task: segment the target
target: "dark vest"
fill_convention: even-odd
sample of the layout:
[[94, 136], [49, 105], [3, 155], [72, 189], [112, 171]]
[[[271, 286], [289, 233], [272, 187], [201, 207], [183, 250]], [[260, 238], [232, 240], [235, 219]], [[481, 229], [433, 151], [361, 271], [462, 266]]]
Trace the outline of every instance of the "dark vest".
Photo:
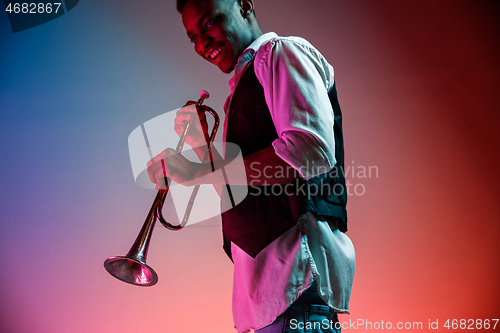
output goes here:
[[[341, 231], [346, 232], [347, 219], [346, 208], [347, 194], [345, 188], [345, 180], [342, 172], [344, 164], [343, 141], [340, 107], [337, 98], [335, 85], [329, 95], [334, 112], [335, 156], [337, 163], [331, 172], [306, 180], [299, 178], [291, 184], [262, 187], [249, 186], [247, 195], [244, 200], [231, 209], [222, 212], [222, 224], [224, 240], [224, 249], [231, 259], [230, 240], [253, 258], [268, 245], [296, 224], [299, 217], [307, 211], [315, 213], [322, 219], [333, 220]], [[236, 144], [241, 148], [242, 155], [246, 156], [270, 146], [278, 136], [265, 100], [264, 91], [255, 74], [253, 60], [242, 76], [235, 91], [229, 108], [226, 141]], [[222, 200], [224, 207], [229, 201], [228, 195], [223, 195]], [[226, 154], [226, 159], [235, 157]], [[236, 186], [229, 186], [234, 190]], [[222, 191], [226, 194], [231, 191]]]

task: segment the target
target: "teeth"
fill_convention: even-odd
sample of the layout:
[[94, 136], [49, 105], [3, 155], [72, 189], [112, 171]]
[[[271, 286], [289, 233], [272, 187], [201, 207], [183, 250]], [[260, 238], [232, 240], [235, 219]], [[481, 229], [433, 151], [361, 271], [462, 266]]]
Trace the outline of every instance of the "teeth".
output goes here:
[[214, 59], [216, 58], [219, 53], [223, 50], [223, 47], [220, 47], [216, 49], [209, 55], [209, 58]]

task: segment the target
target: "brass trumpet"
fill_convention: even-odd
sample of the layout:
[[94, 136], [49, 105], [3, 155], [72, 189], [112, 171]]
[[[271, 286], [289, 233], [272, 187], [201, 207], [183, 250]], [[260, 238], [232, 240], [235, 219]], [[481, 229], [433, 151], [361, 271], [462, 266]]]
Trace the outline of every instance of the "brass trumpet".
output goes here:
[[[151, 267], [146, 264], [146, 258], [151, 237], [157, 219], [169, 230], [177, 231], [183, 228], [187, 222], [197, 194], [199, 189], [199, 185], [195, 186], [192, 193], [185, 212], [183, 219], [179, 225], [171, 225], [163, 216], [162, 210], [169, 188], [170, 180], [168, 177], [165, 181], [166, 187], [159, 190], [150, 209], [145, 221], [139, 234], [129, 251], [125, 256], [113, 256], [105, 260], [104, 265], [105, 269], [113, 276], [118, 279], [131, 284], [142, 286], [152, 286], [156, 284], [158, 280], [157, 274]], [[219, 124], [219, 118], [216, 112], [211, 108], [206, 106], [206, 112], [210, 113], [214, 118], [214, 123], [208, 143], [208, 149], [202, 163], [206, 163], [211, 156], [211, 147], [216, 135]], [[192, 121], [187, 122], [176, 147], [176, 152], [181, 153], [188, 132]], [[209, 98], [209, 93], [201, 90], [198, 102], [200, 106], [205, 99]]]

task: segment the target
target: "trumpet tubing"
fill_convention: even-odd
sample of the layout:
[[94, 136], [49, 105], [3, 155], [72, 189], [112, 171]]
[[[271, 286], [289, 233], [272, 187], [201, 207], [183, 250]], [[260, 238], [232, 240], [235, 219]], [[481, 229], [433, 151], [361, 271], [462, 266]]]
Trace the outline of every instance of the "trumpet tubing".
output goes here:
[[[113, 256], [105, 260], [104, 267], [111, 275], [120, 280], [128, 283], [140, 286], [152, 286], [156, 284], [158, 280], [158, 275], [151, 267], [146, 264], [146, 259], [150, 241], [156, 220], [159, 220], [163, 226], [170, 230], [176, 231], [181, 229], [186, 225], [200, 185], [195, 186], [192, 193], [185, 212], [183, 219], [179, 225], [171, 225], [163, 216], [162, 209], [169, 189], [170, 179], [167, 178], [165, 182], [167, 188], [159, 190], [155, 198], [139, 234], [129, 251], [125, 256]], [[212, 144], [215, 138], [219, 124], [219, 118], [216, 112], [211, 108], [207, 106], [207, 110], [214, 118], [214, 125], [208, 143], [208, 149], [202, 162], [205, 163], [211, 158], [211, 152]], [[192, 122], [187, 122], [177, 144], [176, 151], [181, 152]], [[201, 91], [198, 103], [200, 106], [209, 96], [207, 91]]]

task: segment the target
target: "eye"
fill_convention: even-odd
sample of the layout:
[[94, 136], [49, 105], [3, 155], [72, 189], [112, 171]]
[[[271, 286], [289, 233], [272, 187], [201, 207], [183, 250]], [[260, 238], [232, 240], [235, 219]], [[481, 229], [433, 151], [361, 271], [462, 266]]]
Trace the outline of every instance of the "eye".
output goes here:
[[190, 40], [191, 43], [195, 43], [197, 39], [197, 36], [195, 35], [191, 37]]
[[212, 18], [210, 19], [205, 23], [204, 28], [206, 30], [210, 30], [215, 24], [217, 20], [216, 18]]

